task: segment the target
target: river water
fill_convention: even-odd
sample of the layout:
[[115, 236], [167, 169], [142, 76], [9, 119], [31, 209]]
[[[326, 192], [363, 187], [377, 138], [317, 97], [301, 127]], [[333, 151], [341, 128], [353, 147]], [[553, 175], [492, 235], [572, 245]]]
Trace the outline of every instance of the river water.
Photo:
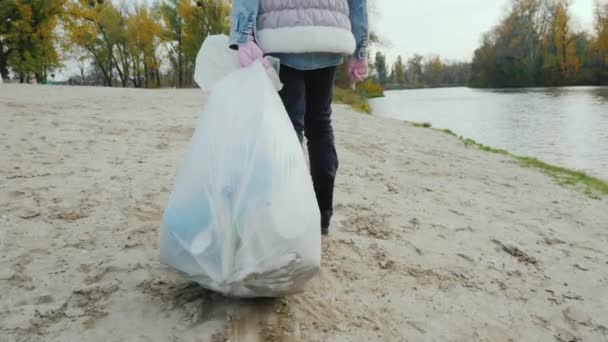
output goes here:
[[385, 98], [371, 100], [374, 115], [418, 122], [429, 122], [436, 128], [447, 128], [458, 134], [492, 147], [505, 149], [522, 156], [532, 156], [553, 164], [584, 171], [601, 178], [608, 179], [608, 87], [565, 87], [563, 88], [543, 88], [482, 90], [466, 88], [452, 88], [388, 91]]

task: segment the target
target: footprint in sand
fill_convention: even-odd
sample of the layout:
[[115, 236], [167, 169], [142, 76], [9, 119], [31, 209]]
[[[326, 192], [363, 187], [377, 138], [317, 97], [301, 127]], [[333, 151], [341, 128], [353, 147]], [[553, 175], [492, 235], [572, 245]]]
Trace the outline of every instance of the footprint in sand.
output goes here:
[[135, 211], [136, 211], [135, 215], [140, 221], [147, 222], [160, 222], [163, 214], [161, 208], [151, 203], [142, 203], [144, 204], [139, 204], [135, 207]]
[[373, 257], [377, 264], [382, 270], [389, 271], [393, 270], [395, 267], [396, 263], [387, 256], [387, 252], [382, 248], [374, 244], [369, 247], [374, 250]]
[[41, 296], [35, 297], [33, 300], [33, 304], [36, 305], [51, 304], [51, 303], [55, 302], [55, 298], [53, 296], [49, 295], [43, 295]]
[[63, 320], [80, 321], [86, 328], [90, 328], [95, 324], [98, 319], [105, 317], [108, 313], [103, 310], [108, 299], [114, 292], [118, 291], [119, 287], [117, 284], [109, 284], [104, 286], [97, 286], [74, 290], [71, 294], [60, 307], [43, 312], [36, 310], [35, 316], [30, 322], [30, 326], [27, 330], [43, 335], [49, 328]]
[[576, 336], [571, 332], [562, 328], [557, 328], [557, 331], [554, 336], [556, 341], [557, 342], [578, 342], [582, 341], [581, 339]]
[[72, 222], [80, 220], [88, 217], [89, 216], [82, 211], [80, 210], [75, 210], [73, 211], [67, 211], [59, 213], [55, 216], [55, 218], [61, 220], [69, 222]]
[[163, 142], [159, 143], [155, 146], [155, 148], [160, 150], [164, 150], [168, 149], [169, 145], [167, 143]]
[[388, 182], [385, 183], [388, 193], [393, 194], [398, 194], [401, 192], [395, 186]]
[[33, 284], [33, 279], [28, 275], [26, 273], [27, 266], [32, 263], [33, 259], [31, 253], [25, 253], [27, 254], [22, 254], [16, 258], [14, 263], [11, 268], [14, 273], [7, 279], [10, 285], [17, 288], [23, 288], [27, 290], [32, 290], [36, 287]]
[[53, 296], [49, 295], [40, 295], [42, 296], [37, 296], [32, 298], [28, 300], [22, 300], [15, 304], [16, 307], [31, 305], [40, 305], [51, 304], [55, 302], [55, 298]]
[[224, 330], [214, 334], [210, 341], [259, 342], [300, 341], [301, 337], [291, 313], [289, 299], [261, 299], [247, 300], [226, 298], [216, 293], [207, 290], [193, 282], [179, 283], [168, 282], [161, 280], [147, 280], [140, 283], [137, 287], [141, 292], [148, 295], [155, 300], [161, 301], [164, 305], [168, 305], [174, 310], [179, 310], [182, 317], [183, 323], [200, 324], [207, 321], [218, 320], [225, 321], [226, 325]]
[[356, 234], [382, 240], [387, 240], [391, 238], [391, 231], [386, 221], [388, 214], [380, 214], [369, 208], [365, 208], [360, 210], [354, 210], [349, 214], [347, 219], [342, 223], [346, 231], [355, 233]]

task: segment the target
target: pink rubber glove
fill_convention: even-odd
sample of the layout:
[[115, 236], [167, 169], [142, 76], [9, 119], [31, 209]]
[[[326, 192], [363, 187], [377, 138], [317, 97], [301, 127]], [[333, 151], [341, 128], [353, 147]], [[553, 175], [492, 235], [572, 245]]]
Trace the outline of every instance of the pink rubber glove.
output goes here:
[[255, 42], [252, 36], [249, 36], [249, 41], [243, 45], [240, 45], [237, 53], [239, 62], [242, 67], [247, 67], [257, 60], [261, 61], [266, 68], [271, 67], [268, 61], [264, 59], [264, 55], [262, 51], [259, 47]]
[[358, 83], [364, 80], [368, 77], [368, 63], [367, 59], [351, 58], [348, 62], [348, 74], [351, 84], [353, 87]]
[[277, 90], [279, 91], [282, 89], [283, 85], [280, 80], [278, 73], [278, 69], [273, 68], [272, 62], [270, 57], [265, 57], [263, 52], [255, 42], [253, 36], [249, 35], [247, 43], [238, 46], [237, 56], [239, 63], [242, 68], [246, 68], [259, 59], [265, 69], [268, 76]]

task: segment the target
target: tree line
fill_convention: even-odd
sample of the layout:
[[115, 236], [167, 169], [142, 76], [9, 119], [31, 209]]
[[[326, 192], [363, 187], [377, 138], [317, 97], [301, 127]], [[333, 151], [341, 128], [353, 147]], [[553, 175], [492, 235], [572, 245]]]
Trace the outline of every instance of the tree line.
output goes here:
[[[75, 84], [132, 87], [193, 87], [193, 74], [196, 55], [205, 37], [210, 34], [229, 33], [230, 0], [159, 0], [150, 5], [147, 1], [73, 0], [1, 0], [0, 5], [0, 73], [6, 80], [10, 73], [21, 82], [45, 82], [53, 72], [67, 62], [80, 72], [69, 80]], [[374, 60], [370, 60], [371, 77], [365, 86], [380, 94], [375, 84], [388, 88], [465, 85], [468, 78], [469, 68], [467, 63], [446, 63], [438, 57], [425, 58], [417, 54], [404, 64], [400, 56], [390, 69], [386, 64], [386, 57], [381, 53], [377, 53]], [[337, 74], [337, 86], [349, 87], [346, 68], [342, 65]], [[373, 32], [369, 35], [371, 44], [379, 43], [380, 39]]]
[[592, 32], [576, 31], [573, 24], [573, 18], [570, 12], [572, 0], [512, 0], [507, 13], [497, 26], [483, 35], [481, 46], [475, 51], [472, 63], [454, 62], [445, 62], [438, 56], [423, 57], [417, 53], [406, 61], [399, 55], [389, 68], [385, 55], [379, 52], [370, 63], [373, 79], [387, 89], [395, 89], [445, 86], [504, 87], [556, 86], [575, 85], [608, 85], [608, 0], [594, 0], [594, 26]]
[[[53, 77], [53, 72], [65, 65], [71, 65], [71, 69], [78, 69], [78, 74], [70, 78], [70, 84], [134, 87], [194, 87], [193, 75], [196, 57], [202, 43], [209, 34], [229, 34], [230, 26], [231, 0], [156, 0], [152, 3], [147, 1], [113, 0], [0, 0], [0, 75], [6, 80], [10, 75], [23, 83], [43, 83]], [[338, 78], [348, 88], [346, 67], [339, 68]], [[379, 42], [378, 37], [372, 31], [369, 41], [371, 45]], [[374, 11], [375, 1], [370, 1], [371, 11]]]
[[67, 60], [75, 61], [81, 74], [71, 79], [76, 84], [133, 87], [159, 87], [163, 86], [184, 87], [193, 86], [193, 74], [196, 55], [206, 35], [229, 32], [230, 1], [224, 0], [170, 0], [158, 1], [150, 5], [146, 2], [98, 0], [1, 0], [0, 5], [0, 74], [5, 79], [9, 77], [9, 71], [21, 82], [45, 82], [52, 71], [60, 67]]
[[608, 85], [608, 0], [594, 0], [594, 25], [593, 32], [575, 31], [570, 10], [571, 0], [512, 0], [507, 14], [497, 26], [483, 36], [482, 44], [475, 52], [472, 64], [470, 85], [476, 87], [514, 87], [580, 85]]
[[402, 57], [398, 56], [391, 67], [387, 64], [386, 57], [382, 52], [377, 52], [373, 61], [369, 62], [372, 70], [371, 77], [386, 89], [394, 89], [455, 86], [463, 86], [467, 84], [470, 76], [470, 63], [458, 62], [448, 62], [444, 61], [438, 56], [434, 56], [424, 57], [418, 54], [414, 54], [411, 58], [404, 62]]

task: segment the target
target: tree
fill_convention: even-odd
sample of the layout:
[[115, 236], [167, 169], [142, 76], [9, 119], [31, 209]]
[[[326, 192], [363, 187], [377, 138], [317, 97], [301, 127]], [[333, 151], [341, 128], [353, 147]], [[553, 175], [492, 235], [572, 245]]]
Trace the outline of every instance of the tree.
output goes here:
[[126, 32], [128, 50], [129, 52], [132, 74], [132, 82], [135, 87], [152, 87], [152, 81], [156, 82], [156, 87], [160, 87], [160, 68], [161, 62], [158, 53], [162, 30], [162, 26], [159, 22], [159, 16], [145, 5], [141, 5], [136, 8], [135, 13], [131, 15], [127, 18]]
[[596, 0], [595, 5], [595, 33], [596, 35], [594, 44], [594, 48], [600, 53], [603, 58], [603, 63], [608, 65], [608, 1], [603, 2]]
[[[69, 46], [79, 47], [88, 52], [88, 57], [92, 60], [94, 69], [102, 76], [104, 86], [112, 86], [114, 83], [114, 70], [118, 66], [117, 59], [115, 55], [116, 41], [120, 28], [111, 27], [119, 22], [117, 11], [111, 2], [98, 2], [86, 0], [73, 0], [68, 3], [66, 20], [64, 25]], [[125, 74], [119, 71], [124, 85], [125, 83]]]
[[432, 86], [440, 86], [443, 81], [443, 74], [445, 67], [441, 60], [439, 56], [435, 56], [427, 59], [424, 65], [423, 72], [423, 80], [427, 85]]
[[598, 84], [605, 84], [608, 80], [608, 1], [604, 1], [596, 0], [594, 4], [595, 19], [594, 28], [595, 38], [591, 45], [594, 56], [594, 65], [597, 71], [597, 80]]
[[494, 48], [495, 42], [495, 32], [491, 32], [484, 35], [482, 41], [482, 45], [474, 52], [474, 56], [471, 67], [471, 74], [469, 84], [475, 87], [487, 87], [498, 83], [497, 76], [497, 72], [495, 69], [495, 52]]
[[563, 79], [572, 78], [577, 74], [580, 68], [580, 61], [576, 54], [574, 42], [575, 42], [576, 37], [571, 30], [571, 19], [568, 11], [571, 3], [570, 0], [559, 0], [555, 8], [553, 32], [553, 38], [556, 50], [557, 50], [557, 59]]
[[554, 0], [512, 0], [509, 11], [502, 21], [492, 30], [484, 35], [481, 46], [475, 52], [472, 68], [471, 81], [474, 86], [495, 87], [511, 87], [528, 86], [537, 84], [542, 80], [543, 63], [546, 63], [548, 47], [547, 33], [553, 25]]
[[183, 34], [184, 69], [187, 76], [185, 81], [188, 86], [193, 85], [193, 77], [196, 57], [201, 46], [205, 38], [209, 35], [223, 33], [228, 33], [230, 29], [229, 22], [225, 19], [230, 15], [231, 7], [225, 0], [198, 0], [195, 2], [189, 0], [183, 1], [180, 5], [180, 13], [184, 18]]
[[396, 83], [396, 84], [403, 85], [406, 83], [405, 72], [405, 67], [403, 63], [401, 55], [400, 57], [399, 55], [393, 65], [392, 72], [392, 81]]
[[445, 63], [442, 75], [442, 84], [449, 86], [465, 86], [469, 82], [471, 71], [471, 64], [462, 62]]
[[0, 3], [0, 77], [7, 79], [9, 74], [8, 65], [8, 57], [14, 48], [9, 46], [8, 36], [10, 32], [9, 30], [12, 26], [12, 21], [16, 19], [17, 16], [16, 1], [4, 1]]
[[475, 52], [471, 72], [471, 85], [481, 87], [555, 86], [574, 84], [601, 84], [602, 67], [606, 58], [604, 45], [608, 45], [608, 37], [602, 35], [605, 17], [602, 13], [608, 13], [608, 5], [605, 0], [596, 0], [596, 22], [595, 37], [591, 38], [586, 32], [575, 32], [572, 27], [572, 19], [569, 12], [571, 0], [511, 0], [511, 5], [507, 14], [497, 27], [485, 34], [481, 45]]
[[160, 5], [160, 12], [164, 23], [162, 35], [165, 44], [164, 44], [168, 51], [168, 56], [174, 71], [176, 78], [176, 86], [181, 88], [184, 84], [184, 63], [185, 59], [184, 52], [184, 19], [180, 14], [180, 4], [181, 4], [189, 0], [167, 0]]
[[151, 7], [147, 2], [122, 2], [117, 5], [118, 1], [88, 0], [68, 0], [65, 28], [68, 45], [72, 51], [86, 51], [86, 56], [92, 63], [92, 71], [95, 76], [100, 76], [103, 84], [109, 86], [116, 85], [142, 87], [161, 86], [161, 66], [166, 58], [170, 67], [169, 73], [175, 76], [172, 83], [178, 87], [191, 86], [193, 82], [194, 67], [196, 56], [204, 39], [210, 34], [229, 33], [229, 23], [226, 19], [230, 13], [230, 3], [226, 0], [165, 0]]
[[385, 85], [388, 79], [388, 69], [386, 61], [386, 56], [380, 52], [377, 52], [375, 57], [374, 66], [378, 81], [381, 85]]
[[[553, 81], [554, 75], [563, 73], [557, 69], [562, 69], [560, 58], [568, 62], [563, 69], [576, 70], [576, 60], [572, 58], [563, 59], [558, 52], [559, 43], [556, 39], [559, 30], [568, 27], [569, 18], [564, 16], [567, 12], [568, 0], [512, 0], [509, 12], [496, 28], [485, 35], [480, 48], [475, 53], [472, 68], [471, 83], [476, 86], [495, 87], [513, 87], [541, 85], [545, 82], [559, 83], [561, 78]], [[567, 41], [563, 46], [569, 46]]]
[[421, 55], [416, 54], [408, 60], [407, 65], [407, 80], [409, 81], [410, 85], [414, 87], [418, 87], [422, 85], [422, 74], [423, 68], [422, 64], [423, 58]]
[[0, 5], [0, 19], [2, 23], [0, 27], [0, 72], [3, 78], [7, 77], [9, 67], [19, 78], [21, 82], [29, 82], [33, 76], [39, 84], [45, 82], [49, 71], [60, 66], [60, 57], [56, 47], [58, 39], [56, 29], [59, 22], [59, 17], [63, 12], [63, 6], [66, 0], [5, 0]]

